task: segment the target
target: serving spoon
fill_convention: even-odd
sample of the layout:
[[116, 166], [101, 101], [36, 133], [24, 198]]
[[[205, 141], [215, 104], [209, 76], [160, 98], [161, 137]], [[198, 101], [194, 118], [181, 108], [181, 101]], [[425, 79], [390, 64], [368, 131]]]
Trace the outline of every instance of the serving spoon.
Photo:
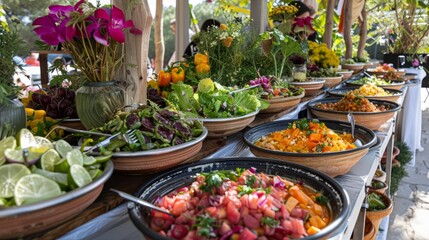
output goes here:
[[[351, 125], [351, 130], [352, 138], [355, 139], [355, 134], [354, 136], [355, 130], [355, 120], [353, 115], [350, 111], [347, 116], [348, 121]], [[356, 139], [353, 144], [358, 147], [361, 147], [362, 145], [362, 141], [361, 143], [360, 139]]]
[[176, 216], [172, 213], [164, 209], [158, 207], [148, 202], [129, 194], [115, 189], [110, 188], [110, 191], [112, 191], [116, 193], [123, 198], [148, 208], [167, 214], [173, 217], [175, 217]]

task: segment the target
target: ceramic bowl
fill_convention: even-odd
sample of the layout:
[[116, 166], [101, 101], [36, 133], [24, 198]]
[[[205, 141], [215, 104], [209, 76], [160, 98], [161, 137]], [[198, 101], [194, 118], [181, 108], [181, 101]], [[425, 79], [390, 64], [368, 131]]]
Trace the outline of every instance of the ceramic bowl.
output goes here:
[[[354, 116], [356, 123], [372, 130], [376, 130], [380, 128], [380, 126], [391, 119], [397, 111], [401, 109], [400, 105], [394, 102], [378, 100], [371, 100], [369, 101], [377, 105], [384, 105], [389, 110], [382, 112], [352, 112]], [[347, 121], [347, 116], [349, 112], [345, 112], [329, 110], [325, 110], [315, 107], [316, 104], [323, 103], [335, 103], [342, 99], [340, 98], [327, 98], [329, 99], [316, 100], [310, 101], [307, 106], [314, 115], [318, 118], [323, 119], [334, 120]]]
[[198, 137], [190, 141], [181, 144], [168, 147], [150, 150], [133, 152], [117, 152], [113, 153], [112, 158], [116, 170], [121, 172], [135, 174], [151, 174], [174, 167], [180, 164], [186, 163], [186, 161], [195, 155], [201, 150], [203, 141], [207, 136], [208, 132], [206, 128], [203, 128], [202, 134]]
[[347, 80], [351, 78], [354, 72], [353, 70], [341, 69], [343, 70], [338, 70], [337, 73], [342, 75], [344, 77], [341, 79], [346, 80]]
[[317, 94], [323, 88], [325, 81], [324, 79], [316, 79], [318, 80], [313, 80], [302, 82], [288, 82], [288, 83], [298, 87], [304, 88], [305, 90], [305, 96], [313, 96]]
[[[377, 85], [378, 87], [382, 87], [383, 89], [396, 90], [400, 90], [403, 86], [405, 82], [403, 81], [391, 81], [391, 84], [385, 85]], [[363, 85], [364, 84], [360, 83], [353, 82], [357, 80], [355, 79], [350, 79], [345, 82], [347, 87], [359, 87]]]
[[284, 111], [291, 109], [299, 104], [301, 100], [304, 96], [306, 92], [304, 92], [297, 96], [285, 97], [279, 96], [281, 97], [275, 97], [268, 99], [263, 99], [266, 101], [270, 104], [268, 108], [261, 111], [261, 113], [276, 113]]
[[0, 225], [4, 227], [0, 228], [0, 239], [20, 238], [53, 228], [73, 218], [95, 201], [101, 192], [106, 181], [109, 179], [113, 172], [113, 164], [110, 160], [106, 165], [103, 174], [86, 186], [73, 190], [57, 197], [40, 202], [32, 204], [15, 207], [6, 208], [0, 210]]
[[325, 80], [323, 86], [327, 88], [331, 88], [337, 86], [343, 79], [343, 75], [340, 74], [340, 76], [332, 77], [314, 77], [311, 79], [316, 80]]
[[[403, 94], [403, 92], [399, 90], [385, 90], [392, 94], [393, 95], [387, 96], [364, 96], [367, 98], [373, 100], [382, 100], [396, 102]], [[352, 91], [359, 88], [360, 87], [344, 87], [346, 88], [331, 89], [327, 91], [329, 94], [335, 97], [341, 97], [345, 96], [347, 92]]]
[[[377, 71], [376, 68], [370, 68], [366, 69], [367, 70], [365, 71], [369, 74], [377, 76], [383, 76], [387, 74], [389, 72], [387, 71]], [[402, 69], [394, 71], [394, 73], [397, 77], [404, 76], [406, 74], [406, 70], [405, 69]]]
[[214, 138], [225, 137], [236, 133], [242, 130], [252, 122], [253, 122], [255, 118], [259, 111], [255, 111], [246, 115], [237, 117], [223, 118], [199, 118], [196, 120], [200, 120], [208, 131], [207, 138]]
[[[137, 196], [149, 202], [154, 202], [158, 197], [163, 196], [177, 189], [188, 185], [192, 183], [197, 173], [206, 172], [211, 172], [217, 170], [234, 170], [237, 168], [242, 168], [247, 169], [251, 167], [255, 167], [257, 172], [261, 172], [272, 175], [278, 175], [294, 182], [300, 181], [306, 186], [322, 192], [329, 199], [329, 203], [332, 213], [332, 222], [316, 234], [302, 239], [310, 240], [317, 239], [325, 239], [332, 235], [336, 231], [343, 231], [346, 224], [350, 205], [347, 193], [335, 180], [320, 172], [310, 168], [293, 163], [264, 158], [237, 157], [235, 158], [226, 158], [208, 159], [200, 162], [182, 166], [163, 173], [150, 180], [138, 191]], [[128, 202], [128, 212], [131, 219], [135, 226], [144, 234], [146, 239], [150, 239], [165, 240], [170, 239], [160, 235], [150, 228], [150, 211], [133, 203]]]
[[356, 63], [352, 64], [342, 64], [341, 67], [342, 69], [346, 69], [351, 70], [355, 73], [357, 73], [365, 67], [365, 63]]
[[[264, 148], [255, 145], [255, 142], [264, 136], [276, 131], [287, 129], [289, 122], [290, 124], [296, 120], [282, 120], [259, 125], [245, 132], [243, 137], [244, 141], [249, 147], [251, 152], [258, 157], [265, 157], [277, 159], [287, 162], [292, 162], [321, 171], [328, 175], [333, 177], [347, 173], [368, 151], [369, 147], [376, 143], [376, 137], [373, 131], [361, 126], [357, 125], [355, 131], [355, 137], [362, 141], [362, 146], [353, 149], [337, 152], [309, 153], [296, 153], [271, 150]], [[350, 124], [343, 122], [327, 120], [323, 121], [327, 127], [337, 132], [351, 132], [351, 128]]]

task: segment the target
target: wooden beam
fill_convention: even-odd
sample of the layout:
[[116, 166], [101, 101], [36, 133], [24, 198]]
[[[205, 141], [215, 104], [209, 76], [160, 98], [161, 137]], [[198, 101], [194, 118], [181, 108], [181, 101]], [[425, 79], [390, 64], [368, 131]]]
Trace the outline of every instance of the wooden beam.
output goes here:
[[349, 0], [350, 1], [345, 1], [344, 6], [344, 13], [342, 14], [345, 14], [344, 19], [344, 27], [343, 34], [346, 47], [345, 58], [346, 59], [348, 59], [352, 58], [353, 48], [352, 38], [351, 35], [352, 17], [352, 13], [353, 1]]
[[190, 23], [189, 18], [190, 14], [189, 7], [189, 1], [187, 0], [176, 0], [176, 34], [175, 45], [176, 57], [175, 61], [177, 61], [181, 60], [186, 48], [189, 43], [189, 29]]
[[264, 0], [253, 0], [251, 1], [250, 12], [250, 16], [252, 20], [251, 25], [251, 27], [255, 34], [259, 34], [265, 31], [266, 30], [267, 22], [267, 2]]
[[329, 0], [328, 3], [326, 11], [326, 16], [325, 31], [323, 37], [323, 43], [326, 43], [327, 46], [330, 50], [332, 47], [332, 43], [333, 25], [334, 25], [333, 20], [335, 4], [335, 0]]
[[164, 60], [165, 46], [163, 34], [163, 0], [156, 0], [156, 7], [155, 20], [154, 33], [155, 33], [154, 37], [155, 43], [155, 73], [157, 74], [163, 69], [164, 65]]

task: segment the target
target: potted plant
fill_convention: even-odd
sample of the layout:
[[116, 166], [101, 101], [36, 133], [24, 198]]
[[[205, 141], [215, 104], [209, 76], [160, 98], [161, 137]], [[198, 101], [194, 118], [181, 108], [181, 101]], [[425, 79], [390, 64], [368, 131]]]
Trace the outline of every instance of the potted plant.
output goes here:
[[393, 201], [386, 195], [376, 191], [370, 190], [369, 191], [367, 197], [368, 208], [366, 212], [366, 215], [369, 220], [373, 223], [375, 230], [375, 236], [377, 235], [379, 227], [381, 220], [389, 215], [390, 215], [393, 210]]
[[16, 134], [18, 130], [26, 127], [26, 117], [24, 105], [19, 100], [17, 97], [20, 91], [20, 88], [14, 84], [13, 77], [18, 66], [13, 59], [23, 47], [23, 41], [18, 34], [9, 28], [7, 22], [1, 21], [0, 32], [0, 140], [8, 136]]
[[325, 43], [319, 44], [315, 42], [309, 41], [309, 50], [308, 55], [310, 63], [308, 68], [308, 75], [313, 78], [319, 79], [320, 78], [325, 80], [325, 87], [332, 87], [340, 83], [342, 79], [342, 75], [338, 74], [336, 70], [339, 66], [340, 62], [339, 58], [333, 50], [329, 49]]
[[137, 34], [141, 34], [140, 30], [135, 28], [132, 20], [126, 20], [123, 11], [114, 5], [110, 7], [96, 7], [84, 0], [81, 0], [74, 5], [51, 5], [49, 14], [38, 18], [34, 20], [33, 24], [35, 32], [43, 42], [49, 45], [56, 46], [60, 44], [64, 50], [70, 53], [76, 63], [76, 67], [84, 78], [85, 84], [76, 91], [76, 109], [79, 117], [83, 125], [88, 129], [100, 127], [111, 118], [116, 110], [124, 105], [125, 97], [124, 91], [116, 85], [114, 78], [116, 73], [123, 64], [124, 56], [125, 29], [130, 28], [130, 33]]

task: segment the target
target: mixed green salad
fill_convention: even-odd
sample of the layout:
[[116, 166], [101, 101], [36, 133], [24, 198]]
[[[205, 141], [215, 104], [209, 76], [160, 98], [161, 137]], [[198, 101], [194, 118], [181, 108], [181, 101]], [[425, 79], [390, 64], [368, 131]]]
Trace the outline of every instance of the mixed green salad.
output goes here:
[[362, 78], [357, 80], [351, 81], [352, 84], [356, 84], [363, 85], [367, 83], [372, 83], [378, 86], [383, 85], [390, 85], [391, 83], [391, 81], [387, 81], [376, 77], [364, 77]]

